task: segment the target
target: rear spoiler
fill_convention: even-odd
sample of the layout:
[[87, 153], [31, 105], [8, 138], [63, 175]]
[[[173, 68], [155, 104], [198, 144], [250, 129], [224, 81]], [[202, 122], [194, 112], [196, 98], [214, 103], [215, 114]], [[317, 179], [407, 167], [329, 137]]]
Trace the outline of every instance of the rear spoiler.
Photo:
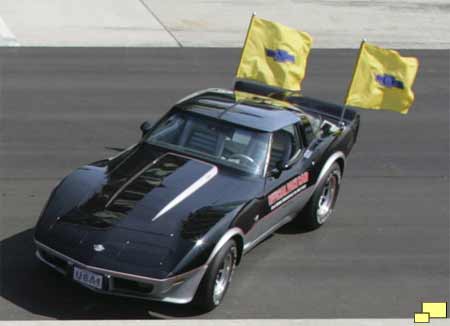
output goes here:
[[[237, 91], [241, 91], [285, 101], [297, 106], [306, 112], [315, 115], [324, 115], [335, 120], [339, 121], [343, 110], [343, 105], [333, 103], [320, 100], [313, 98], [300, 95], [300, 92], [290, 91], [276, 87], [267, 85], [253, 81], [245, 80], [237, 80], [233, 88]], [[344, 118], [347, 121], [352, 121], [358, 116], [357, 112], [350, 107], [347, 107]]]

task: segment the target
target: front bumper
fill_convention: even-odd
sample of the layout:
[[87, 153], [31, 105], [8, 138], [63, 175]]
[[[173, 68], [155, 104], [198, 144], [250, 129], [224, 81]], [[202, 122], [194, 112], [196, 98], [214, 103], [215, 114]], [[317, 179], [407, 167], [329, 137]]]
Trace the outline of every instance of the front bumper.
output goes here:
[[79, 284], [96, 292], [107, 294], [138, 298], [159, 301], [182, 304], [191, 302], [193, 298], [208, 266], [205, 264], [191, 271], [168, 278], [164, 279], [160, 279], [150, 278], [138, 275], [123, 273], [86, 265], [71, 258], [35, 240], [37, 248], [36, 253], [37, 258], [60, 273], [73, 280], [73, 270], [75, 266], [103, 276], [105, 281], [102, 290], [80, 283]]

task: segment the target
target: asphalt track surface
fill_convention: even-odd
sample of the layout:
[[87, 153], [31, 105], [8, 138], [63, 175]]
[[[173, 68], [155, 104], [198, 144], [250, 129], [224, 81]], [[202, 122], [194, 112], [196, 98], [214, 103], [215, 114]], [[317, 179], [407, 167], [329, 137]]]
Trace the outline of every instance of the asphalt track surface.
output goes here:
[[[60, 178], [82, 164], [113, 155], [105, 146], [128, 146], [138, 140], [140, 122], [158, 117], [176, 100], [193, 91], [209, 87], [230, 87], [239, 55], [239, 49], [169, 49], [12, 48], [0, 50], [1, 91], [0, 104], [0, 216], [1, 266], [0, 319], [137, 319], [170, 317], [219, 318], [412, 318], [413, 312], [420, 310], [420, 301], [449, 301], [449, 51], [403, 51], [420, 57], [421, 65], [415, 89], [417, 101], [407, 116], [389, 112], [363, 111], [359, 140], [349, 158], [335, 214], [320, 230], [309, 233], [288, 224], [244, 257], [223, 304], [213, 312], [203, 315], [189, 307], [101, 296], [68, 282], [36, 261], [32, 242], [33, 226], [52, 188]], [[307, 77], [304, 83], [305, 94], [337, 102], [342, 101], [357, 52], [353, 50], [315, 50], [311, 54]]]

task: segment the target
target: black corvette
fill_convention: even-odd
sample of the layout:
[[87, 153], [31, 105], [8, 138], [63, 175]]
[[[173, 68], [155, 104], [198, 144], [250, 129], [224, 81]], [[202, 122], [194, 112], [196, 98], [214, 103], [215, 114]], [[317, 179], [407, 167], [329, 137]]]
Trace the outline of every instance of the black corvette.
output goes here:
[[146, 121], [141, 127], [143, 135], [139, 142], [116, 156], [81, 167], [63, 179], [53, 191], [38, 221], [35, 232], [36, 254], [40, 260], [71, 279], [92, 290], [104, 293], [177, 303], [197, 302], [206, 310], [212, 309], [220, 303], [230, 283], [234, 269], [245, 253], [278, 228], [293, 220], [311, 229], [317, 228], [327, 220], [333, 210], [347, 158], [356, 140], [359, 126], [359, 115], [349, 108], [340, 122], [341, 107], [331, 104], [290, 94], [267, 97], [253, 93], [267, 94], [259, 89], [244, 92], [209, 89], [194, 94], [179, 102], [153, 126]]

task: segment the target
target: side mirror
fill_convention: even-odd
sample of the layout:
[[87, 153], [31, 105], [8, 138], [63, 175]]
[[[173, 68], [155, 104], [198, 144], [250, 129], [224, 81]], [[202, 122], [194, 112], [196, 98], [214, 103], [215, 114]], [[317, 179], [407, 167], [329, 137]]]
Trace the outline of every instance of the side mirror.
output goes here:
[[142, 136], [144, 136], [152, 127], [152, 123], [151, 123], [148, 121], [144, 121], [140, 126], [140, 128], [142, 132]]
[[290, 167], [286, 164], [288, 163], [283, 161], [279, 161], [276, 163], [276, 167], [270, 171], [270, 176], [274, 177], [272, 178], [276, 178], [280, 177], [280, 176], [282, 172], [283, 171], [289, 168]]

